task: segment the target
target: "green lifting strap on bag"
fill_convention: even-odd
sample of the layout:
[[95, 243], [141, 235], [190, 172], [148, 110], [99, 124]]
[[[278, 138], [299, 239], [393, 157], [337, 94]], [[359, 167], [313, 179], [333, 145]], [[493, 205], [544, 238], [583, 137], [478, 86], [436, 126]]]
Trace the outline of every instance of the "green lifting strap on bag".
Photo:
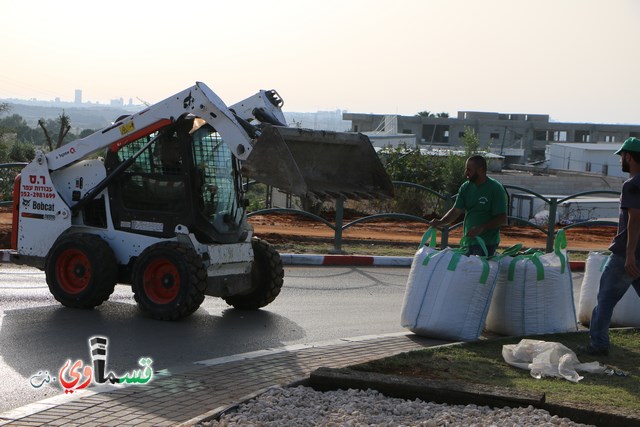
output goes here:
[[[483, 265], [483, 271], [479, 280], [480, 283], [485, 284], [489, 276], [490, 268], [486, 254], [488, 254], [484, 240], [481, 237], [477, 236], [473, 238], [463, 237], [461, 240], [461, 248], [453, 250], [455, 252], [448, 265], [448, 271], [455, 271], [456, 268], [461, 256], [467, 252], [467, 248], [471, 245], [468, 243], [475, 240], [483, 250], [486, 256], [478, 256]], [[496, 261], [504, 257], [513, 255], [520, 251], [523, 245], [519, 243], [508, 248], [501, 254], [490, 257], [491, 260]], [[431, 257], [429, 256], [424, 259], [423, 265], [426, 265]], [[541, 265], [538, 260], [538, 264], [541, 268]], [[544, 273], [542, 273], [542, 277], [544, 277]], [[436, 254], [431, 254], [432, 256]]]
[[502, 253], [494, 255], [492, 258], [494, 258], [497, 260], [507, 256], [514, 256], [519, 253], [522, 249], [523, 245], [522, 243], [518, 243], [516, 244], [503, 250]]
[[482, 262], [483, 268], [481, 275], [479, 279], [479, 283], [486, 284], [490, 271], [490, 267], [486, 256], [488, 253], [484, 240], [481, 237], [477, 236], [473, 238], [463, 237], [461, 240], [461, 244], [460, 248], [452, 250], [453, 254], [451, 259], [447, 267], [448, 271], [455, 271], [459, 262], [461, 257], [466, 255], [468, 251], [469, 243], [470, 242], [475, 240], [482, 249], [485, 254], [485, 256], [478, 256], [478, 259]]
[[508, 281], [514, 281], [515, 269], [518, 262], [524, 259], [529, 259], [536, 268], [536, 278], [538, 281], [543, 280], [545, 276], [544, 271], [544, 267], [538, 257], [541, 255], [541, 252], [537, 251], [535, 253], [527, 255], [521, 255], [514, 257], [512, 261], [509, 263], [508, 276]]
[[537, 253], [541, 251], [538, 249], [533, 248], [529, 248], [520, 255], [532, 255]]
[[[461, 240], [461, 247], [457, 249], [451, 249], [453, 254], [447, 268], [450, 271], [455, 271], [459, 262], [461, 256], [466, 255], [469, 241], [476, 240], [483, 249], [486, 255], [487, 253], [486, 246], [483, 239], [478, 236], [472, 239], [464, 237]], [[424, 234], [421, 243], [419, 247], [423, 247], [429, 241], [428, 247], [435, 247], [436, 243], [436, 229], [430, 227]], [[479, 257], [483, 265], [483, 269], [479, 281], [481, 284], [485, 284], [489, 277], [490, 267], [485, 255], [485, 257]], [[422, 262], [422, 266], [427, 266], [431, 259], [438, 254], [438, 252], [434, 252], [425, 256]]]
[[[486, 284], [489, 277], [490, 270], [490, 266], [488, 261], [486, 257], [478, 256], [478, 258], [482, 264], [482, 272], [478, 281], [481, 284]], [[448, 271], [455, 271], [460, 260], [465, 254], [457, 250], [453, 250], [454, 253], [447, 267]]]
[[476, 236], [472, 238], [465, 236], [460, 240], [460, 250], [467, 252], [473, 241], [480, 246], [483, 251], [485, 257], [489, 256], [488, 255], [488, 251], [485, 244], [484, 240], [480, 236]]
[[438, 254], [438, 252], [434, 252], [425, 256], [424, 260], [422, 261], [422, 265], [425, 266], [427, 266], [432, 257], [433, 257]]
[[567, 246], [567, 242], [566, 238], [565, 231], [561, 229], [557, 232], [556, 237], [554, 243], [554, 250], [555, 254], [559, 257], [561, 264], [561, 273], [564, 273], [566, 266], [567, 262], [566, 258], [562, 252]]
[[[424, 233], [418, 248], [418, 250], [426, 246], [429, 248], [435, 249], [437, 244], [437, 228], [429, 227]], [[426, 255], [422, 262], [422, 265], [425, 266], [429, 263], [430, 259], [438, 253], [437, 251]]]
[[430, 247], [435, 248], [437, 243], [436, 241], [437, 235], [437, 229], [433, 228], [434, 227], [429, 227], [424, 233], [418, 248], [419, 249], [425, 246], [425, 244]]

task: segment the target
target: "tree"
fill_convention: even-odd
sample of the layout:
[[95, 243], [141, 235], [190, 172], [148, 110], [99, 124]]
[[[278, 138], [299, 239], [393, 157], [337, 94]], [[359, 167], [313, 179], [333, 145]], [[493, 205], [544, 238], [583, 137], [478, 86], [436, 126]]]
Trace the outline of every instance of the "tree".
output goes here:
[[96, 132], [96, 130], [90, 129], [83, 129], [78, 136], [78, 138], [84, 138]]
[[464, 174], [466, 159], [474, 155], [479, 153], [479, 147], [480, 145], [478, 133], [472, 128], [466, 126], [462, 138], [462, 143], [464, 147], [464, 155], [456, 155], [452, 153], [446, 159], [447, 166], [444, 169], [444, 192], [450, 194], [455, 194], [465, 180]]
[[0, 126], [4, 128], [9, 129], [17, 133], [20, 129], [24, 127], [28, 127], [27, 123], [20, 115], [16, 114], [11, 115], [0, 119]]
[[471, 156], [478, 153], [480, 146], [479, 137], [477, 133], [474, 129], [466, 126], [462, 137], [462, 141], [465, 149], [465, 153], [467, 157]]
[[8, 103], [0, 103], [0, 113], [8, 112], [10, 109], [11, 108]]
[[18, 162], [30, 162], [35, 156], [35, 149], [32, 144], [19, 141], [15, 141], [10, 147], [8, 152], [8, 156], [11, 161]]
[[[413, 149], [406, 147], [399, 147], [393, 148], [389, 147], [380, 152], [381, 160], [392, 181], [402, 181], [420, 185], [441, 193], [446, 187], [445, 179], [447, 175], [446, 166], [446, 157], [423, 155], [419, 149]], [[439, 205], [439, 200], [434, 196], [422, 190], [404, 187], [396, 187], [394, 201], [372, 203], [380, 212], [401, 212], [426, 217], [432, 217], [434, 210]]]
[[387, 172], [393, 181], [402, 181], [414, 183], [426, 186], [437, 190], [442, 184], [441, 178], [442, 172], [439, 158], [432, 156], [422, 155], [419, 149], [411, 149], [403, 147], [388, 148], [383, 151], [382, 158], [383, 163]]
[[[452, 152], [447, 156], [433, 156], [420, 154], [420, 150], [410, 149], [406, 147], [388, 148], [381, 152], [381, 158], [387, 172], [393, 181], [404, 181], [422, 185], [442, 194], [456, 194], [460, 186], [465, 181], [464, 172], [466, 159], [479, 152], [480, 145], [478, 133], [472, 128], [466, 127], [461, 141], [464, 147], [464, 154]], [[431, 198], [423, 192], [416, 192], [412, 190], [403, 189], [397, 191], [396, 201], [398, 210], [404, 212], [427, 216], [432, 212], [436, 210], [438, 201]]]
[[38, 124], [42, 129], [45, 135], [46, 140], [48, 144], [50, 151], [58, 148], [63, 145], [63, 142], [65, 137], [71, 128], [70, 123], [70, 118], [63, 110], [62, 114], [57, 118], [57, 124], [59, 125], [58, 136], [55, 146], [55, 148], [46, 126], [44, 119], [39, 119]]
[[421, 111], [417, 113], [416, 116], [423, 117], [434, 117], [434, 114], [429, 111]]
[[427, 117], [427, 118], [431, 117], [444, 118], [449, 118], [449, 113], [445, 112], [442, 112], [435, 114], [429, 111], [424, 111], [418, 112], [415, 116], [423, 117]]
[[18, 114], [14, 114], [0, 119], [0, 133], [16, 133], [17, 140], [31, 143], [37, 145], [41, 145], [45, 142], [42, 133], [33, 128], [29, 127], [26, 121]]

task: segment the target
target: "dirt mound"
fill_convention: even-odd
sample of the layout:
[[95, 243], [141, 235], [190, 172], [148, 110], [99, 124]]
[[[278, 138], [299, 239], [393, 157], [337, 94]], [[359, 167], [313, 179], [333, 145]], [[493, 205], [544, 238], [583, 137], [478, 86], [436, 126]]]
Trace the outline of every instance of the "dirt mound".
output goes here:
[[[333, 239], [334, 231], [325, 224], [301, 216], [293, 215], [274, 214], [251, 217], [250, 221], [253, 225], [257, 235], [266, 237], [274, 243], [281, 243], [288, 240], [299, 241], [304, 238], [317, 239]], [[418, 244], [424, 232], [428, 227], [426, 223], [388, 220], [378, 220], [376, 221], [357, 223], [344, 230], [342, 239], [396, 243], [413, 243]], [[568, 250], [606, 250], [615, 234], [616, 228], [611, 226], [575, 227], [566, 231]], [[501, 247], [507, 247], [519, 243], [529, 248], [539, 248], [544, 249], [546, 245], [546, 234], [534, 227], [526, 226], [507, 226], [502, 228], [501, 237]], [[458, 243], [461, 236], [461, 229], [451, 232], [449, 240], [452, 244]], [[356, 219], [345, 220], [345, 225]]]
[[12, 213], [10, 207], [0, 207], [0, 248], [10, 248], [11, 241], [12, 219]]

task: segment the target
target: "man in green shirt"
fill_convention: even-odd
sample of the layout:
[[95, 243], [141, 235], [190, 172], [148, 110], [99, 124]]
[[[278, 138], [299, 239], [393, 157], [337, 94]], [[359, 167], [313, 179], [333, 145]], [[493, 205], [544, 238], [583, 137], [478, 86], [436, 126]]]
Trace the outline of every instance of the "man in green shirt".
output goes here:
[[435, 227], [453, 223], [460, 215], [465, 214], [464, 223], [464, 235], [470, 239], [469, 255], [485, 255], [481, 246], [473, 241], [477, 235], [484, 240], [489, 257], [494, 254], [500, 241], [500, 227], [507, 222], [507, 197], [505, 189], [498, 181], [487, 176], [487, 164], [485, 158], [479, 155], [475, 155], [466, 160], [465, 173], [466, 180], [461, 186], [454, 206], [440, 219], [434, 219], [428, 224]]

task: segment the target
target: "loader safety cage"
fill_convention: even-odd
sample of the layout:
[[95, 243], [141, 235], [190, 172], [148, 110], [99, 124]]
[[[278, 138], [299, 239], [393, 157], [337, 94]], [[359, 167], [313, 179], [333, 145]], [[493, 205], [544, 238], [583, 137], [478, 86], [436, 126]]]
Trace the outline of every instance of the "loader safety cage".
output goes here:
[[110, 187], [110, 195], [115, 228], [150, 235], [169, 238], [173, 236], [175, 225], [183, 224], [193, 231], [202, 243], [241, 241], [239, 232], [244, 212], [241, 202], [241, 188], [237, 172], [238, 164], [220, 134], [207, 124], [196, 128], [192, 133], [180, 132], [180, 126], [172, 126], [163, 128], [123, 145], [119, 145], [117, 151], [111, 147], [107, 154], [106, 165], [108, 172], [112, 173], [118, 165], [126, 161], [131, 162]]

